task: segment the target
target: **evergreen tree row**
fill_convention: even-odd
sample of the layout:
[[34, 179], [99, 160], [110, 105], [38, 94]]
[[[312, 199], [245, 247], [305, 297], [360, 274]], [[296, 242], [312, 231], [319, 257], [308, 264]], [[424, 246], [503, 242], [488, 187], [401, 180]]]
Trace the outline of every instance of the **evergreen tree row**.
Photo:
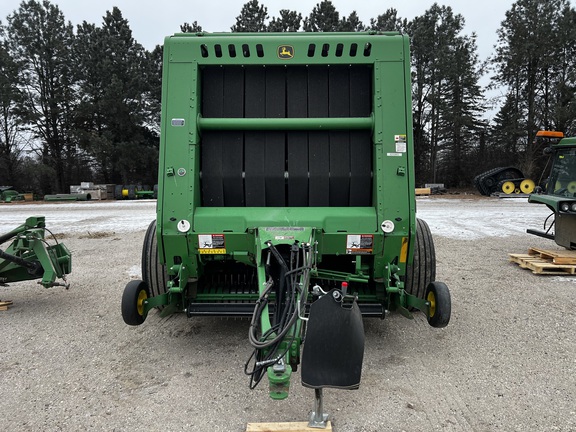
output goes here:
[[[541, 175], [545, 162], [535, 136], [539, 129], [561, 130], [568, 135], [576, 134], [576, 55], [576, 11], [567, 0], [517, 0], [502, 20], [494, 53], [489, 59], [478, 59], [476, 34], [464, 34], [465, 18], [448, 7], [435, 4], [411, 21], [398, 17], [396, 9], [388, 9], [364, 25], [355, 12], [342, 17], [330, 0], [323, 0], [305, 17], [299, 11], [281, 10], [279, 17], [270, 17], [266, 7], [257, 0], [250, 0], [242, 8], [230, 30], [234, 32], [259, 32], [399, 31], [410, 35], [412, 55], [413, 124], [417, 183], [443, 183], [450, 187], [468, 187], [475, 175], [497, 166], [514, 165], [535, 179]], [[27, 0], [0, 25], [0, 183], [39, 193], [66, 192], [70, 184], [88, 180], [105, 183], [156, 183], [158, 154], [162, 47], [158, 46], [151, 52], [134, 40], [129, 24], [117, 7], [106, 12], [100, 25], [84, 22], [75, 28], [67, 21], [57, 6], [47, 1]], [[489, 89], [499, 89], [502, 97], [489, 101], [478, 81], [489, 71], [493, 74]], [[181, 32], [198, 32], [203, 30], [197, 21], [180, 25]], [[485, 120], [488, 109], [497, 110], [493, 121]]]

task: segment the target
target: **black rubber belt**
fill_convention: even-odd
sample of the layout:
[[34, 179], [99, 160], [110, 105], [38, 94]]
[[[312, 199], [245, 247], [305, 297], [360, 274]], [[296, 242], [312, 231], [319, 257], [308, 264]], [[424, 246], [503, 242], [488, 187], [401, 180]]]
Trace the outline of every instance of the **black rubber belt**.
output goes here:
[[[286, 160], [285, 137], [285, 132], [270, 131], [265, 132], [266, 139], [265, 162], [265, 205], [271, 207], [279, 207], [286, 206], [285, 193], [285, 180], [284, 176]], [[265, 91], [266, 115], [267, 118], [284, 118], [286, 115], [286, 84], [285, 69], [276, 67], [266, 69], [266, 87]]]
[[[243, 174], [244, 152], [244, 138], [242, 132], [227, 132], [223, 134], [223, 144], [221, 156], [222, 160], [223, 189], [224, 197], [224, 205], [228, 207], [240, 206], [244, 206], [244, 193]], [[224, 105], [222, 110], [224, 118], [241, 118], [244, 114], [244, 70], [240, 67], [228, 67], [224, 69], [224, 86], [223, 97]]]
[[[203, 206], [223, 206], [224, 202], [222, 161], [223, 146], [222, 139], [222, 135], [219, 133], [204, 133], [201, 142], [202, 196]], [[224, 81], [222, 68], [207, 68], [203, 71], [202, 82], [203, 87], [202, 108], [202, 115], [205, 117], [222, 117], [223, 111]]]
[[[345, 131], [332, 131], [330, 136], [329, 170], [330, 174], [329, 183], [329, 206], [348, 206], [350, 198], [350, 139], [349, 132]], [[350, 91], [350, 87], [349, 70], [347, 66], [332, 66], [329, 70], [329, 117], [349, 117]]]
[[[308, 148], [308, 133], [299, 131], [287, 132], [287, 160], [288, 182], [288, 205], [293, 207], [298, 206], [309, 206], [308, 181], [309, 164], [308, 157], [309, 153]], [[307, 75], [305, 67], [294, 67], [287, 70], [287, 116], [291, 118], [304, 118], [308, 117], [307, 101]]]
[[[245, 202], [247, 207], [260, 207], [265, 206], [265, 174], [264, 170], [265, 162], [265, 148], [266, 144], [264, 134], [257, 132], [246, 132], [244, 140], [245, 150]], [[245, 79], [245, 118], [261, 118], [265, 116], [265, 67], [255, 67], [246, 70]]]
[[[372, 181], [371, 177], [372, 163], [372, 139], [370, 131], [350, 131], [350, 206], [372, 206]], [[372, 96], [371, 81], [371, 71], [370, 67], [358, 66], [350, 69], [350, 117], [366, 117], [370, 116], [372, 110], [371, 101]]]
[[[309, 137], [309, 152], [308, 156], [309, 164], [309, 206], [329, 206], [329, 139], [328, 132], [310, 132]], [[328, 107], [328, 68], [324, 66], [315, 66], [308, 69], [308, 107], [309, 117], [328, 117], [329, 112]]]

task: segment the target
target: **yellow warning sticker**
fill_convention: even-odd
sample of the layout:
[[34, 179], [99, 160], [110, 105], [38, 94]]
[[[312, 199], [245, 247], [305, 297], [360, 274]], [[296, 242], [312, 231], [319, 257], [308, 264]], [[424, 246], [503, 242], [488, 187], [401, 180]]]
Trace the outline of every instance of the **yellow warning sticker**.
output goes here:
[[202, 254], [226, 254], [226, 249], [221, 249], [205, 248], [201, 248], [203, 249], [199, 249], [199, 253]]

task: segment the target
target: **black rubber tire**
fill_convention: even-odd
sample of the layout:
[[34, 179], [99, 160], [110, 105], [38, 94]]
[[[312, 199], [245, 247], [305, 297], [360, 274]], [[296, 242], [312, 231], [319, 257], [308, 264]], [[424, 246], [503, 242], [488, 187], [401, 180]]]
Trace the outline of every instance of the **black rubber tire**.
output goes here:
[[136, 186], [134, 185], [129, 185], [126, 187], [128, 190], [128, 199], [132, 199], [130, 200], [136, 199]]
[[407, 266], [405, 282], [405, 288], [406, 292], [424, 300], [427, 286], [435, 279], [436, 273], [436, 260], [435, 249], [432, 236], [428, 225], [423, 219], [417, 219], [417, 225], [415, 239], [413, 262]]
[[143, 301], [149, 297], [149, 291], [146, 283], [140, 280], [131, 280], [126, 286], [123, 293], [121, 307], [122, 316], [126, 324], [134, 326], [140, 325], [144, 322], [145, 318], [142, 311], [143, 305]]
[[430, 312], [427, 318], [428, 322], [432, 327], [439, 328], [446, 327], [450, 321], [451, 313], [451, 296], [448, 287], [442, 282], [434, 281], [429, 284], [426, 290], [426, 299], [431, 303]]
[[[167, 292], [168, 278], [166, 267], [160, 263], [158, 252], [156, 231], [156, 219], [150, 223], [145, 235], [142, 251], [141, 263], [143, 280], [149, 288], [151, 295], [154, 297]], [[163, 309], [161, 305], [158, 309]]]
[[116, 200], [120, 200], [123, 199], [122, 192], [124, 186], [120, 184], [119, 185], [115, 185], [114, 193], [114, 197]]

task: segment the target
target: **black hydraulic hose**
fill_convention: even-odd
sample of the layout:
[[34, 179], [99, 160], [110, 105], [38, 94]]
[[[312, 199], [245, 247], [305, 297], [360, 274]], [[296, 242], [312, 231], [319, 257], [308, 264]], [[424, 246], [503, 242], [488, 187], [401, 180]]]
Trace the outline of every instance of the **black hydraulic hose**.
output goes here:
[[0, 235], [0, 244], [2, 244], [7, 241], [16, 236], [19, 233], [11, 232], [6, 234]]
[[[300, 261], [300, 247], [293, 245], [291, 251], [289, 268], [284, 259], [271, 242], [267, 242], [270, 251], [281, 268], [279, 278], [278, 285], [282, 285], [282, 289], [276, 288], [276, 313], [281, 307], [282, 311], [280, 315], [275, 314], [275, 321], [267, 331], [259, 336], [257, 331], [260, 329], [259, 322], [263, 312], [268, 303], [268, 298], [275, 284], [272, 278], [269, 278], [265, 288], [257, 302], [251, 321], [249, 331], [249, 341], [255, 349], [245, 364], [244, 371], [250, 378], [250, 389], [254, 389], [262, 379], [267, 368], [276, 363], [285, 356], [296, 337], [297, 329], [296, 323], [306, 303], [307, 296], [304, 287], [300, 285], [299, 279], [304, 282], [304, 286], [308, 285], [312, 261], [309, 252], [309, 246], [305, 245], [302, 249], [302, 265]], [[283, 341], [287, 343], [282, 353], [278, 351]], [[253, 361], [252, 371], [247, 370]], [[270, 269], [269, 261], [266, 265], [269, 273]], [[299, 302], [297, 299], [300, 294]]]
[[21, 258], [7, 253], [0, 249], [0, 258], [18, 265], [27, 269], [30, 274], [39, 277], [43, 275], [43, 269], [41, 265], [38, 261], [27, 261]]

